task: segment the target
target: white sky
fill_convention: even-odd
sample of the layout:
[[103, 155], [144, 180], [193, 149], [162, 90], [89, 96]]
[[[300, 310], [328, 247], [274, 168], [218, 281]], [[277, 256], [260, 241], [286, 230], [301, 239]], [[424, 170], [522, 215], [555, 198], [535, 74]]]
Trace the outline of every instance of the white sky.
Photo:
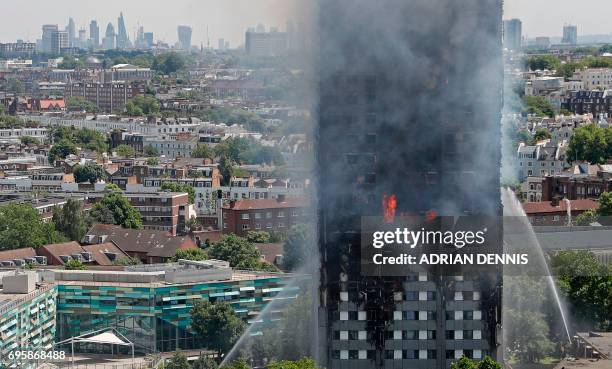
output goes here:
[[[176, 27], [180, 24], [186, 24], [194, 27], [193, 45], [206, 44], [206, 29], [208, 25], [211, 45], [216, 48], [218, 38], [222, 37], [229, 40], [233, 47], [243, 43], [244, 31], [249, 27], [261, 22], [269, 26], [277, 26], [284, 30], [286, 19], [295, 18], [298, 3], [311, 0], [110, 0], [97, 1], [88, 0], [0, 0], [0, 42], [13, 42], [18, 38], [33, 41], [40, 37], [42, 24], [58, 24], [63, 28], [68, 22], [68, 17], [72, 16], [75, 20], [77, 28], [87, 27], [91, 19], [97, 19], [102, 35], [109, 20], [116, 24], [119, 12], [123, 11], [130, 38], [132, 38], [138, 26], [143, 25], [146, 31], [153, 31], [156, 38], [173, 44], [177, 39]], [[523, 34], [529, 37], [542, 36], [560, 36], [563, 24], [572, 23], [578, 26], [579, 34], [612, 34], [612, 23], [609, 19], [612, 12], [612, 0], [511, 0], [505, 0], [505, 18], [519, 17], [523, 22]]]

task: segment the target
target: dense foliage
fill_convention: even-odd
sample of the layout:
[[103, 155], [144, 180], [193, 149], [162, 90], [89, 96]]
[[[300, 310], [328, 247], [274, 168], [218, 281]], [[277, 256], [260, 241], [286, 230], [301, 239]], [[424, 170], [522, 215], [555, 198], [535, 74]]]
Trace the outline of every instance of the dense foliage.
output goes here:
[[56, 230], [53, 221], [46, 223], [42, 221], [37, 210], [29, 204], [20, 204], [12, 203], [6, 205], [0, 206], [0, 250], [6, 250], [27, 247], [32, 247], [36, 248], [47, 244], [61, 242], [66, 239]]
[[601, 128], [595, 124], [589, 124], [575, 129], [573, 135], [570, 140], [567, 155], [568, 163], [576, 160], [581, 161], [586, 161], [593, 164], [603, 164], [612, 157], [612, 127]]
[[240, 318], [236, 314], [230, 305], [221, 301], [215, 303], [204, 300], [202, 300], [195, 303], [190, 313], [192, 320], [191, 327], [198, 335], [205, 338], [207, 348], [216, 351], [220, 356], [228, 352], [240, 337], [246, 328], [246, 323]]
[[142, 227], [141, 215], [129, 202], [127, 198], [116, 192], [112, 192], [105, 195], [103, 199], [96, 203], [91, 210], [91, 215], [94, 220], [100, 223], [120, 225], [126, 228], [131, 228], [138, 229]]
[[73, 168], [73, 172], [75, 180], [78, 183], [88, 182], [92, 184], [97, 182], [99, 180], [106, 179], [107, 175], [106, 171], [99, 165], [93, 162], [87, 162], [85, 165], [78, 164]]

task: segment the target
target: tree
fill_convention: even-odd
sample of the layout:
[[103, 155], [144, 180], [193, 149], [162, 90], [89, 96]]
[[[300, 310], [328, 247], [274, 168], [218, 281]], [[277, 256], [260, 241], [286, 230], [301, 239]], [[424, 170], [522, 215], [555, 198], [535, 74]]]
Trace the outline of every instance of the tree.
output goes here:
[[219, 171], [222, 177], [221, 179], [221, 183], [224, 187], [225, 186], [229, 185], [232, 175], [234, 169], [233, 168], [233, 164], [231, 160], [226, 156], [222, 156], [220, 160], [218, 165]]
[[272, 362], [273, 363], [268, 364], [267, 368], [270, 369], [319, 369], [319, 368], [314, 360], [309, 358], [303, 358], [297, 361], [290, 361], [288, 360]]
[[525, 107], [524, 112], [529, 114], [533, 114], [537, 116], [543, 116], [554, 117], [555, 113], [554, 109], [552, 105], [545, 97], [539, 96], [523, 96], [523, 103]]
[[198, 230], [200, 226], [200, 225], [198, 222], [196, 217], [192, 217], [185, 221], [185, 229], [187, 233], [191, 234]]
[[74, 167], [73, 172], [75, 179], [77, 183], [81, 183], [88, 182], [92, 184], [97, 182], [99, 180], [107, 178], [107, 174], [103, 168], [95, 163], [91, 162], [87, 162], [85, 165], [78, 164]]
[[168, 75], [176, 72], [184, 68], [186, 64], [185, 59], [180, 55], [176, 53], [172, 52], [168, 53], [159, 54], [155, 59], [152, 65], [152, 69], [156, 70]]
[[191, 369], [191, 367], [186, 356], [179, 350], [177, 350], [164, 367], [166, 369]]
[[312, 249], [313, 239], [312, 240], [313, 229], [309, 225], [299, 224], [292, 227], [288, 233], [287, 239], [284, 245], [284, 254], [283, 267], [288, 270], [293, 270], [303, 265], [308, 255], [309, 255], [308, 250]]
[[198, 144], [191, 154], [191, 157], [196, 158], [214, 158], [215, 156], [214, 151], [210, 146], [203, 144]]
[[221, 356], [229, 351], [240, 337], [246, 328], [246, 324], [243, 320], [239, 318], [229, 304], [221, 301], [212, 303], [208, 301], [197, 301], [190, 313], [192, 320], [191, 326], [194, 331], [207, 342], [207, 348], [214, 350]]
[[221, 368], [224, 369], [252, 369], [250, 365], [247, 364], [244, 360], [240, 359], [236, 360], [235, 360], [228, 364], [222, 366]]
[[37, 139], [33, 137], [29, 136], [21, 136], [20, 138], [20, 142], [25, 145], [39, 145], [40, 143], [41, 142]]
[[65, 98], [66, 108], [70, 111], [84, 111], [88, 113], [95, 113], [99, 112], [99, 108], [93, 103], [80, 96], [70, 96]]
[[534, 135], [533, 140], [536, 142], [548, 139], [550, 139], [552, 136], [550, 132], [548, 130], [540, 128], [541, 129], [537, 129], [536, 133]]
[[600, 216], [606, 217], [608, 216], [612, 216], [612, 192], [605, 192], [600, 195], [600, 196], [598, 200], [599, 204], [599, 209], [598, 207], [597, 214]]
[[116, 192], [123, 192], [121, 188], [117, 185], [113, 183], [108, 183], [105, 187], [105, 191]]
[[560, 67], [561, 63], [559, 59], [552, 55], [545, 55], [541, 56], [536, 56], [529, 58], [528, 63], [529, 69], [533, 71], [538, 70], [555, 70]]
[[212, 245], [208, 252], [210, 257], [214, 259], [229, 261], [231, 267], [241, 269], [258, 269], [260, 266], [260, 259], [261, 255], [258, 249], [244, 238], [238, 236], [234, 234], [223, 235], [220, 240]]
[[4, 91], [4, 92], [16, 94], [20, 94], [24, 92], [24, 89], [22, 84], [20, 80], [12, 78], [7, 80], [0, 86], [0, 91]]
[[602, 330], [607, 331], [612, 329], [612, 267], [599, 261], [595, 255], [588, 251], [561, 251], [552, 255], [550, 264], [560, 289], [571, 306], [572, 322], [575, 329], [594, 330]]
[[215, 360], [211, 358], [204, 355], [201, 355], [196, 361], [192, 363], [192, 369], [218, 369], [218, 365]]
[[71, 69], [84, 68], [85, 64], [82, 60], [78, 59], [73, 56], [69, 55], [65, 55], [63, 58], [62, 62], [59, 63], [58, 66], [59, 69], [64, 69], [68, 70]]
[[253, 243], [269, 243], [270, 241], [270, 235], [268, 232], [264, 231], [249, 231], [246, 236], [247, 241]]
[[32, 247], [36, 248], [47, 244], [60, 242], [65, 240], [55, 228], [53, 221], [46, 223], [41, 220], [37, 210], [29, 204], [23, 204], [11, 203], [6, 205], [0, 206], [0, 250], [7, 250], [28, 247]]
[[560, 77], [564, 77], [565, 79], [569, 79], [573, 77], [574, 72], [581, 67], [581, 64], [577, 63], [564, 63], [559, 66], [556, 70], [556, 76]]
[[133, 98], [128, 100], [125, 106], [126, 113], [130, 116], [155, 116], [159, 114], [161, 108], [159, 103], [155, 97], [149, 96], [138, 95]]
[[156, 158], [147, 158], [146, 163], [147, 165], [151, 166], [155, 166], [159, 165], [159, 160]]
[[81, 261], [73, 259], [71, 259], [64, 264], [64, 268], [67, 270], [83, 270], [87, 269], [86, 267]]
[[502, 365], [491, 358], [492, 357], [486, 356], [483, 360], [477, 361], [470, 359], [463, 355], [459, 360], [451, 364], [451, 369], [502, 369]]
[[478, 369], [476, 363], [472, 360], [466, 357], [467, 356], [462, 356], [459, 360], [451, 364], [451, 369]]
[[135, 151], [133, 147], [125, 144], [120, 144], [122, 145], [118, 145], [115, 149], [116, 154], [121, 157], [127, 158], [128, 157], [132, 157], [135, 155]]
[[170, 182], [164, 182], [161, 187], [161, 190], [165, 191], [178, 192], [184, 192], [188, 193], [189, 203], [191, 204], [195, 204], [195, 191], [193, 187], [187, 184], [182, 183]]
[[50, 163], [54, 163], [58, 160], [63, 160], [69, 155], [76, 155], [77, 151], [76, 145], [70, 141], [66, 140], [62, 140], [55, 144], [54, 144], [49, 152], [49, 156], [48, 159]]
[[173, 261], [178, 261], [179, 259], [197, 261], [202, 261], [208, 259], [206, 253], [202, 249], [196, 248], [192, 248], [188, 249], [178, 249], [173, 257]]
[[151, 145], [146, 145], [144, 148], [144, 152], [145, 156], [150, 157], [157, 157], [160, 155], [158, 149]]
[[573, 225], [580, 226], [587, 226], [592, 223], [597, 221], [598, 217], [597, 212], [595, 209], [587, 209], [587, 210], [577, 216], [573, 220]]
[[142, 226], [141, 215], [129, 202], [125, 197], [118, 193], [114, 192], [105, 195], [104, 198], [94, 205], [91, 211], [92, 218], [101, 223], [121, 225], [125, 228], [140, 229]]
[[610, 146], [612, 146], [612, 142], [607, 142], [606, 132], [594, 124], [589, 124], [584, 126], [574, 129], [574, 133], [570, 140], [567, 153], [568, 162], [576, 160], [581, 161], [585, 160], [593, 164], [603, 164], [608, 157], [610, 150]]
[[70, 240], [79, 242], [84, 236], [89, 226], [88, 215], [85, 213], [82, 201], [75, 199], [69, 198], [66, 203], [61, 209], [56, 207], [53, 212], [53, 222], [57, 230], [63, 234]]

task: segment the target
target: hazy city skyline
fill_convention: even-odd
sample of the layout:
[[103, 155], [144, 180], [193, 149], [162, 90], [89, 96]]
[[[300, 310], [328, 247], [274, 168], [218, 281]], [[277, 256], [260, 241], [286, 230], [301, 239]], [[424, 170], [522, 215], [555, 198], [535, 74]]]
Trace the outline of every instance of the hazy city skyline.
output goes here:
[[[173, 44], [178, 40], [177, 27], [180, 23], [193, 27], [193, 45], [207, 44], [206, 34], [207, 26], [211, 46], [216, 47], [218, 38], [223, 38], [228, 41], [235, 47], [244, 43], [244, 33], [247, 28], [262, 23], [268, 27], [275, 26], [284, 29], [286, 20], [299, 16], [299, 5], [305, 0], [179, 0], [169, 4], [158, 1], [133, 0], [129, 2], [110, 0], [94, 11], [89, 3], [72, 0], [57, 0], [53, 2], [39, 2], [33, 10], [31, 4], [13, 2], [4, 4], [2, 20], [0, 24], [0, 42], [14, 42], [17, 38], [33, 42], [41, 37], [41, 28], [43, 24], [58, 24], [62, 30], [70, 17], [74, 18], [77, 30], [81, 28], [88, 28], [89, 22], [93, 19], [97, 20], [101, 30], [111, 21], [117, 27], [117, 18], [120, 12], [124, 13], [129, 37], [133, 39], [138, 27], [143, 26], [147, 32], [154, 32], [155, 38]], [[612, 28], [607, 19], [607, 15], [612, 9], [612, 3], [608, 0], [585, 0], [581, 5], [596, 9], [597, 12], [575, 12], [575, 3], [569, 0], [505, 0], [504, 19], [519, 18], [523, 23], [523, 35], [529, 37], [544, 36], [561, 37], [563, 24], [569, 23], [577, 25], [579, 35], [596, 34], [612, 34]]]
[[87, 28], [89, 36], [89, 22], [96, 19], [102, 33], [109, 21], [117, 28], [118, 13], [123, 12], [129, 37], [132, 41], [139, 26], [143, 26], [146, 32], [153, 32], [155, 38], [173, 44], [178, 41], [177, 26], [182, 24], [191, 26], [193, 30], [192, 44], [198, 45], [207, 43], [206, 32], [208, 28], [211, 47], [216, 47], [219, 37], [230, 41], [233, 48], [244, 42], [244, 33], [248, 27], [253, 27], [262, 22], [268, 27], [274, 26], [284, 30], [286, 21], [296, 16], [298, 0], [184, 0], [171, 2], [132, 0], [128, 2], [116, 0], [107, 0], [93, 11], [91, 3], [72, 0], [58, 0], [53, 2], [39, 2], [34, 8], [29, 4], [3, 1], [2, 20], [0, 24], [0, 42], [13, 42], [18, 39], [33, 42], [42, 37], [42, 24], [58, 24], [61, 30], [67, 25], [70, 17], [74, 18], [76, 29]]

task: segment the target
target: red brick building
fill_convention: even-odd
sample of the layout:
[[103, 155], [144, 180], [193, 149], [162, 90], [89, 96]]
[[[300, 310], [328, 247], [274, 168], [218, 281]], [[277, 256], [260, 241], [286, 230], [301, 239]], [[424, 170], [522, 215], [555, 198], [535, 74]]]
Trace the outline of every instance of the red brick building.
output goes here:
[[531, 224], [535, 226], [562, 226], [566, 225], [568, 221], [567, 217], [568, 213], [568, 202], [569, 204], [569, 211], [573, 219], [587, 210], [592, 209], [598, 209], [599, 205], [597, 201], [589, 199], [573, 200], [564, 201], [566, 200], [553, 199], [553, 201], [533, 202], [527, 202], [523, 204], [523, 208]]
[[291, 228], [293, 225], [306, 222], [308, 214], [306, 207], [306, 201], [302, 198], [287, 198], [281, 194], [275, 199], [250, 199], [238, 201], [232, 201], [229, 205], [222, 208], [222, 234], [234, 233], [240, 236], [244, 236], [250, 231], [284, 232]]

